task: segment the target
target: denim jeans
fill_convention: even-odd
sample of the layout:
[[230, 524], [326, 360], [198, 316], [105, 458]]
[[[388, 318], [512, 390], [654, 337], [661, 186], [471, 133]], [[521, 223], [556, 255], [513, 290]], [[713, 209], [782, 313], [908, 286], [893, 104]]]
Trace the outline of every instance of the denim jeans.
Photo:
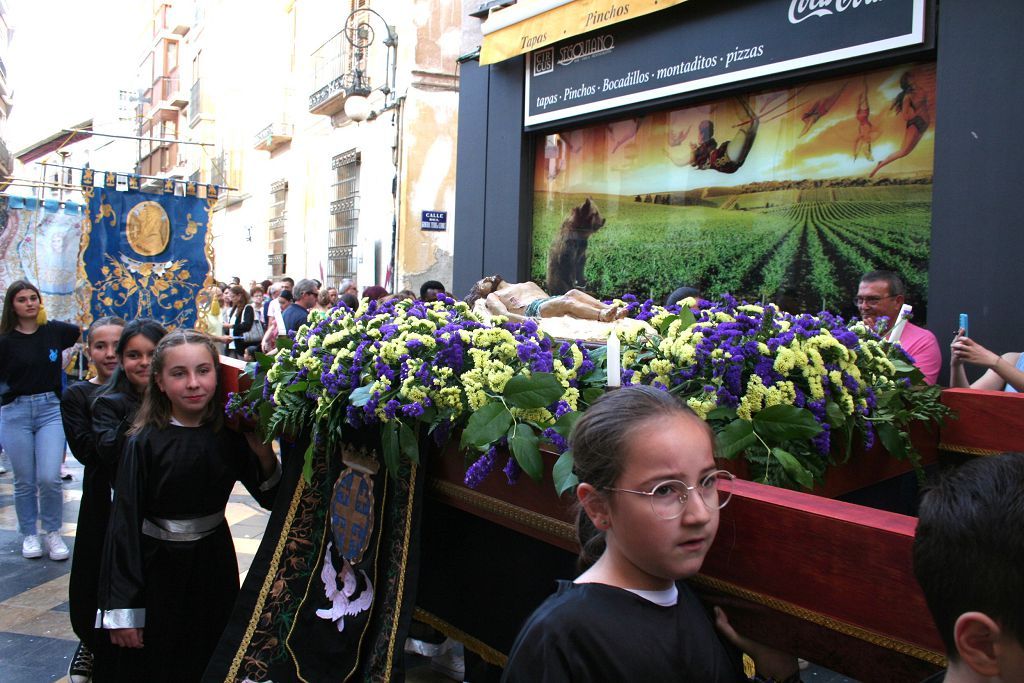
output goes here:
[[4, 447], [8, 454], [13, 467], [15, 508], [21, 534], [37, 534], [37, 520], [41, 519], [44, 532], [59, 531], [62, 523], [63, 493], [60, 470], [65, 443], [58, 397], [52, 391], [18, 398], [0, 409]]

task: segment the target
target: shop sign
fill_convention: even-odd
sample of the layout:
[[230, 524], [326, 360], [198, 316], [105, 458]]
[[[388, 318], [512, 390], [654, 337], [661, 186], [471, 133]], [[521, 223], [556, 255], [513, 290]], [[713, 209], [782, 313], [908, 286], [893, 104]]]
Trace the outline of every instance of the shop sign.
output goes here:
[[751, 0], [747, 2], [686, 3], [643, 20], [621, 23], [531, 52], [526, 62], [525, 123], [526, 127], [637, 103], [921, 44], [925, 41], [927, 0]]

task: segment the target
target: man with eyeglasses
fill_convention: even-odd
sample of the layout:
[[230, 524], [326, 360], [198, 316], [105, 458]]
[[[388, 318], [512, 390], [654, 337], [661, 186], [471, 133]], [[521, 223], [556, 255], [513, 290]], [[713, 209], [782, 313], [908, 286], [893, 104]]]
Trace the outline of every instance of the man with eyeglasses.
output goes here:
[[[862, 276], [855, 302], [863, 321], [883, 335], [887, 334], [896, 321], [905, 300], [905, 286], [900, 277], [892, 271], [872, 271]], [[935, 384], [942, 364], [941, 350], [933, 333], [908, 321], [902, 333], [900, 343], [903, 348], [914, 360], [914, 365], [924, 373], [926, 383]]]
[[306, 323], [309, 311], [316, 305], [320, 288], [316, 281], [311, 279], [302, 279], [296, 285], [293, 291], [293, 304], [283, 311], [282, 315], [287, 333], [293, 333]]

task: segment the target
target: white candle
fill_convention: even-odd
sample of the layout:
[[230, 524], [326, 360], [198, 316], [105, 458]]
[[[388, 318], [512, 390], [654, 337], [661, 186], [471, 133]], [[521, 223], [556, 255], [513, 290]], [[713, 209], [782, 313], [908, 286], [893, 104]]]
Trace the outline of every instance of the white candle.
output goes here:
[[897, 320], [893, 324], [888, 339], [889, 342], [894, 343], [900, 342], [904, 329], [912, 312], [912, 305], [904, 304], [897, 316]]
[[619, 387], [621, 384], [621, 346], [620, 341], [613, 331], [608, 338], [606, 347], [607, 353], [607, 387]]

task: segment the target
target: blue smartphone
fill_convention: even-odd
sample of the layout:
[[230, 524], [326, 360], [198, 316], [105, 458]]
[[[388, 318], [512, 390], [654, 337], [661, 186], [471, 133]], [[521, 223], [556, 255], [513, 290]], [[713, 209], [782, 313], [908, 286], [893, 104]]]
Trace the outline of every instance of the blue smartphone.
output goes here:
[[967, 337], [969, 336], [968, 331], [968, 313], [959, 313], [959, 328], [963, 330], [963, 335], [961, 336]]

